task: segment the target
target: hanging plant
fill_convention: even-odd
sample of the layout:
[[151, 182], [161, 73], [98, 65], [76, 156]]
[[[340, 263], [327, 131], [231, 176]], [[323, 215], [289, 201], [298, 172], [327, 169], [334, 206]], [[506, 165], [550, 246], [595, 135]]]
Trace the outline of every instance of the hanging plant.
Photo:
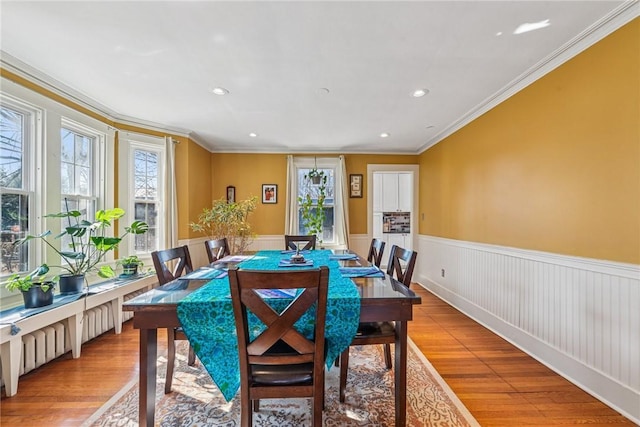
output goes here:
[[[326, 196], [326, 191], [327, 177], [323, 170], [318, 170], [314, 168], [304, 175], [304, 179], [314, 184], [313, 188], [309, 188], [306, 194], [298, 197], [298, 201], [301, 211], [302, 225], [308, 234], [312, 234], [316, 236], [318, 243], [322, 243], [323, 231], [323, 227], [325, 218], [324, 203]], [[316, 185], [314, 179], [318, 181]]]

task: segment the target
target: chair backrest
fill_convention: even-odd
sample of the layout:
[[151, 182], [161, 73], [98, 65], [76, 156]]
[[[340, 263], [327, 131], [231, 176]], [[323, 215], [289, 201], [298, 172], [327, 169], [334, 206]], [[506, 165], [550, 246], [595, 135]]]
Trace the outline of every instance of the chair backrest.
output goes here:
[[156, 251], [152, 252], [151, 255], [158, 279], [159, 284], [162, 285], [171, 281], [184, 274], [192, 272], [193, 270], [191, 259], [188, 247], [187, 245], [179, 247]]
[[[387, 273], [393, 278], [395, 272], [395, 278], [406, 286], [410, 285], [417, 256], [417, 252], [405, 249], [393, 244], [387, 268]], [[404, 268], [401, 261], [405, 263]]]
[[209, 261], [209, 263], [212, 263], [223, 257], [230, 255], [227, 238], [222, 238], [220, 239], [208, 240], [204, 242]]
[[[290, 250], [298, 250], [298, 246], [300, 250], [311, 250], [316, 248], [316, 235], [285, 235], [285, 249]], [[304, 243], [304, 245], [301, 244]]]
[[[329, 271], [325, 265], [317, 269], [290, 271], [239, 270], [235, 265], [229, 269], [229, 280], [237, 333], [241, 376], [242, 380], [249, 379], [250, 365], [288, 365], [314, 362], [320, 370], [324, 369], [324, 337]], [[296, 289], [301, 290], [282, 313], [275, 311], [264, 298], [269, 298], [257, 290]], [[315, 304], [316, 313], [313, 339], [308, 339], [294, 328], [294, 323]], [[248, 311], [254, 314], [267, 326], [255, 340], [249, 332]]]
[[386, 243], [383, 240], [374, 238], [371, 242], [367, 260], [375, 265], [375, 266], [380, 267], [385, 246]]

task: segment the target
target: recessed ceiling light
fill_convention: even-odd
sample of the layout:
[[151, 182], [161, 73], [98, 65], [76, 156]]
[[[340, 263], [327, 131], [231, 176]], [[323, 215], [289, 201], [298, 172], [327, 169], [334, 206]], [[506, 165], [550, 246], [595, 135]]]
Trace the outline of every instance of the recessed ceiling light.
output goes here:
[[225, 95], [229, 93], [230, 92], [226, 89], [221, 87], [215, 87], [211, 90], [214, 94], [219, 95]]
[[526, 33], [527, 32], [536, 30], [547, 27], [551, 25], [549, 19], [547, 19], [542, 21], [531, 23], [524, 23], [519, 26], [514, 30], [513, 34], [517, 35], [518, 34]]
[[500, 31], [501, 32], [497, 32], [496, 35], [496, 36], [500, 36], [504, 33]]
[[318, 90], [317, 88], [317, 93], [321, 95], [326, 95], [330, 93], [330, 90], [327, 88], [319, 88]]
[[390, 134], [386, 132], [384, 132], [380, 134], [381, 139], [382, 138], [386, 138], [390, 136]]
[[412, 94], [413, 97], [421, 97], [426, 95], [430, 91], [427, 89], [417, 89], [419, 90], [415, 90]]
[[434, 125], [430, 125], [426, 126], [426, 129], [431, 129], [435, 127]]
[[249, 136], [253, 138], [258, 137], [258, 134], [253, 132], [252, 132], [248, 134], [250, 135]]

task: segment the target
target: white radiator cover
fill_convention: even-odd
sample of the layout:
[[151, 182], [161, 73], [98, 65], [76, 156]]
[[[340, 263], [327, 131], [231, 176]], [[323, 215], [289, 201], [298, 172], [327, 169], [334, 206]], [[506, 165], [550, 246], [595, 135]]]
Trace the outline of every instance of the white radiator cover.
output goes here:
[[534, 357], [552, 369], [631, 419], [640, 425], [640, 265], [626, 264], [425, 236], [419, 236], [418, 255], [414, 280], [466, 314]]
[[[20, 375], [23, 375], [66, 353], [71, 350], [68, 333], [63, 322], [58, 322], [27, 334], [23, 335], [22, 340], [23, 345], [20, 361]], [[109, 302], [85, 311], [82, 324], [82, 343], [86, 342], [115, 327]], [[123, 312], [123, 321], [133, 318], [133, 312]], [[127, 300], [145, 291], [138, 291], [126, 295], [124, 299]]]

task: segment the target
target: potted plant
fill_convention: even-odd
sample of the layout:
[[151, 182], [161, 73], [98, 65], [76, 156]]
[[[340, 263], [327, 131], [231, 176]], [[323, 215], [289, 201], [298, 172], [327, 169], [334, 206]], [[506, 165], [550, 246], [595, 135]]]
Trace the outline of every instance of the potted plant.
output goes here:
[[[124, 210], [120, 208], [96, 211], [95, 221], [80, 220], [81, 212], [74, 210], [53, 214], [44, 215], [45, 217], [56, 218], [67, 218], [69, 225], [59, 234], [53, 238], [58, 239], [66, 235], [70, 236], [70, 250], [60, 249], [48, 240], [51, 234], [50, 230], [36, 236], [28, 235], [16, 243], [23, 244], [35, 239], [40, 239], [57, 253], [63, 260], [65, 264], [57, 266], [68, 273], [60, 276], [60, 293], [66, 293], [81, 292], [85, 281], [85, 275], [96, 268], [97, 264], [103, 260], [107, 253], [117, 248], [118, 245], [127, 234], [143, 234], [149, 229], [148, 224], [142, 221], [134, 221], [126, 227], [123, 235], [119, 237], [106, 236], [106, 230], [112, 225], [113, 221], [117, 220], [125, 214]], [[102, 268], [98, 273], [101, 277], [105, 277], [105, 272]]]
[[45, 277], [49, 270], [49, 268], [45, 263], [27, 275], [22, 277], [18, 274], [14, 274], [10, 276], [6, 284], [6, 288], [11, 292], [19, 290], [22, 292], [25, 308], [35, 308], [53, 304], [53, 290], [56, 283], [52, 280], [47, 280]]
[[[323, 230], [323, 226], [325, 218], [324, 203], [326, 196], [326, 191], [327, 177], [323, 170], [318, 170], [314, 168], [307, 173], [304, 177], [305, 181], [310, 181], [312, 185], [306, 184], [307, 190], [306, 195], [298, 197], [298, 201], [301, 211], [302, 226], [306, 231], [306, 233], [315, 235], [319, 243], [322, 243]], [[318, 183], [314, 185], [313, 178], [319, 178]]]
[[204, 208], [202, 213], [198, 216], [198, 222], [190, 224], [192, 230], [205, 233], [213, 239], [227, 238], [230, 253], [235, 254], [241, 254], [247, 250], [254, 236], [250, 224], [248, 220], [249, 214], [255, 210], [257, 202], [257, 197], [253, 196], [248, 199], [236, 202], [228, 202], [224, 199], [214, 200], [211, 208]]
[[117, 265], [121, 265], [123, 269], [122, 276], [134, 276], [138, 274], [138, 269], [144, 265], [143, 261], [139, 259], [137, 255], [132, 255], [122, 259], [117, 262]]

